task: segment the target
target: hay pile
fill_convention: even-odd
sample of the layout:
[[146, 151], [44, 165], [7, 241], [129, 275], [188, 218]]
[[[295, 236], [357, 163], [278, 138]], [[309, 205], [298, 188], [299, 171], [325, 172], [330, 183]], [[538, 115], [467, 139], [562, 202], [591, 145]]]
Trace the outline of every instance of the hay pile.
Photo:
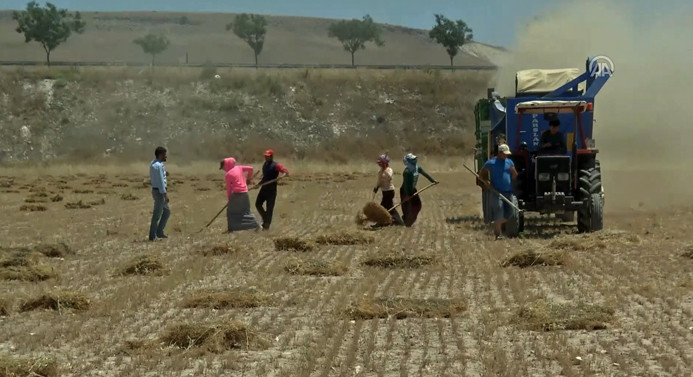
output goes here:
[[436, 257], [432, 255], [418, 254], [408, 255], [399, 251], [392, 251], [380, 254], [372, 254], [364, 258], [361, 264], [365, 266], [384, 268], [391, 268], [395, 269], [400, 268], [418, 268], [435, 263]]
[[0, 355], [0, 377], [31, 377], [35, 376], [40, 377], [55, 377], [59, 376], [59, 372], [57, 362], [52, 359], [43, 357], [41, 358], [34, 358], [20, 357], [5, 355]]
[[31, 196], [33, 197], [29, 197], [24, 200], [25, 203], [46, 203], [47, 201], [47, 199], [40, 197], [35, 197]]
[[537, 252], [534, 250], [524, 250], [513, 255], [501, 263], [502, 267], [516, 266], [522, 268], [537, 266], [557, 266], [565, 264], [566, 256], [565, 252]]
[[89, 309], [90, 305], [89, 299], [83, 294], [79, 292], [65, 291], [61, 291], [42, 295], [34, 299], [29, 300], [23, 303], [20, 308], [22, 312], [35, 310], [39, 309], [61, 311], [67, 309], [72, 309], [78, 311], [83, 311]]
[[118, 271], [118, 275], [163, 275], [166, 273], [163, 262], [157, 256], [151, 256], [143, 255], [132, 259]]
[[94, 206], [103, 205], [105, 204], [105, 200], [103, 197], [102, 199], [91, 201], [87, 203], [90, 206]]
[[392, 222], [392, 218], [388, 210], [377, 203], [373, 202], [368, 202], [363, 208], [363, 213], [368, 221], [374, 222], [378, 225], [390, 225]]
[[514, 323], [520, 327], [528, 330], [539, 331], [574, 330], [595, 330], [606, 329], [608, 324], [613, 320], [614, 310], [598, 305], [587, 304], [583, 302], [553, 304], [540, 299], [530, 304], [522, 307], [517, 312], [514, 319]]
[[55, 276], [53, 269], [42, 262], [43, 256], [37, 253], [30, 253], [18, 252], [12, 253], [2, 252], [0, 255], [0, 279], [7, 280], [32, 281], [42, 281], [47, 280]]
[[69, 202], [65, 204], [65, 208], [68, 209], [87, 209], [92, 207], [88, 204], [83, 203], [82, 199], [77, 202]]
[[196, 348], [203, 352], [221, 353], [231, 349], [264, 349], [268, 346], [268, 342], [260, 337], [258, 333], [248, 328], [245, 324], [234, 321], [224, 321], [214, 324], [188, 323], [173, 325], [167, 329], [161, 339], [164, 343], [184, 349]]
[[363, 320], [394, 317], [396, 319], [402, 319], [410, 317], [429, 318], [450, 318], [466, 310], [466, 305], [460, 300], [438, 299], [418, 299], [396, 298], [367, 298], [351, 304], [344, 313], [348, 318], [358, 320]]
[[342, 245], [346, 245], [369, 244], [373, 243], [376, 239], [372, 236], [361, 232], [335, 232], [333, 233], [325, 234], [318, 236], [314, 241], [319, 244]]
[[47, 207], [43, 205], [38, 204], [25, 204], [21, 206], [20, 207], [20, 211], [36, 212], [40, 212], [48, 210], [47, 209]]
[[216, 309], [241, 308], [252, 308], [266, 306], [270, 306], [273, 301], [272, 296], [260, 290], [248, 288], [234, 288], [229, 290], [215, 291], [202, 290], [193, 292], [183, 300], [181, 305], [185, 308], [207, 308]]
[[287, 262], [284, 269], [290, 274], [299, 275], [326, 276], [340, 276], [345, 274], [348, 270], [347, 266], [343, 263], [335, 262], [328, 262], [323, 260], [311, 259], [294, 259]]
[[635, 234], [624, 231], [612, 230], [605, 230], [588, 234], [558, 237], [551, 241], [547, 247], [560, 250], [587, 251], [602, 251], [612, 247], [621, 247], [630, 244], [639, 244], [642, 240]]
[[308, 251], [313, 250], [314, 246], [312, 242], [308, 240], [303, 239], [296, 237], [283, 237], [274, 239], [275, 249], [279, 251], [285, 250], [292, 251]]
[[28, 254], [34, 252], [39, 253], [47, 257], [60, 258], [65, 257], [69, 254], [74, 254], [74, 252], [67, 244], [63, 243], [58, 243], [54, 244], [40, 244], [31, 246], [9, 247], [0, 247], [0, 251], [7, 253]]

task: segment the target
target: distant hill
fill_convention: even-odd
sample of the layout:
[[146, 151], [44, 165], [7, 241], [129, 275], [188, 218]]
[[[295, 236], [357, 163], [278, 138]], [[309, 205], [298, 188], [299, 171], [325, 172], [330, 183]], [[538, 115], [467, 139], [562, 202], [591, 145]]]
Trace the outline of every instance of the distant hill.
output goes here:
[[[85, 34], [73, 36], [50, 55], [53, 61], [77, 61], [92, 62], [97, 61], [147, 63], [149, 59], [132, 40], [149, 32], [163, 32], [171, 41], [171, 45], [167, 51], [157, 58], [159, 62], [170, 64], [185, 63], [187, 52], [189, 64], [218, 63], [253, 63], [252, 50], [231, 32], [225, 30], [225, 25], [234, 19], [234, 14], [206, 13], [117, 12], [82, 13], [87, 22]], [[261, 64], [350, 64], [350, 56], [336, 40], [327, 37], [328, 26], [336, 20], [313, 18], [277, 16], [268, 16], [268, 32], [264, 49], [259, 59]], [[399, 65], [446, 65], [450, 62], [444, 49], [429, 39], [426, 30], [408, 28], [400, 26], [383, 25], [385, 46], [378, 48], [371, 45], [356, 54], [356, 64]], [[15, 32], [16, 22], [11, 19], [11, 11], [0, 11], [0, 61], [43, 61], [45, 57], [42, 48], [35, 42], [25, 43], [22, 35]], [[474, 43], [464, 47], [455, 60], [455, 66], [491, 66], [492, 55], [502, 49], [487, 45]]]

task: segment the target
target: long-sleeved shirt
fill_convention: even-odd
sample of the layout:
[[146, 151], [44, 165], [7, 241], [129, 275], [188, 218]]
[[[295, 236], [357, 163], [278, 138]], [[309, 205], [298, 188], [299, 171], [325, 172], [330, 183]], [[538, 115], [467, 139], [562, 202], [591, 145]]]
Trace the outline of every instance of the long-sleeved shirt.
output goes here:
[[[567, 148], [565, 138], [562, 132], [558, 132], [554, 134], [547, 130], [541, 134], [540, 143], [540, 150], [547, 153], [565, 154], [567, 152]], [[544, 146], [546, 144], [552, 144], [548, 147]]]
[[230, 198], [232, 193], [243, 193], [248, 192], [247, 181], [252, 180], [253, 168], [249, 166], [236, 165], [236, 161], [235, 158], [225, 158], [223, 167], [226, 172], [225, 177], [227, 192], [227, 198]]
[[[413, 194], [417, 184], [418, 179], [418, 175], [414, 175], [408, 168], [405, 168], [403, 174], [403, 182], [402, 187], [405, 195], [409, 196]], [[431, 183], [436, 182], [424, 169], [419, 166], [417, 170], [422, 175], [426, 177]]]
[[393, 172], [392, 168], [388, 167], [384, 169], [382, 169], [378, 172], [378, 176], [377, 187], [382, 191], [394, 191], [394, 186], [392, 182]]
[[150, 177], [151, 187], [158, 190], [162, 194], [167, 193], [167, 186], [166, 171], [163, 162], [157, 159], [156, 159], [151, 162], [149, 171]]

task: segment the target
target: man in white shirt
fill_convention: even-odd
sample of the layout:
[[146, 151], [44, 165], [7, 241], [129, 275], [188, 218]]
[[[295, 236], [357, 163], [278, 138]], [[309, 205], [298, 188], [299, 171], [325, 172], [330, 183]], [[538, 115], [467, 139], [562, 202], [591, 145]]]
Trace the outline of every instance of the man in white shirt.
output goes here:
[[158, 238], [161, 239], [168, 238], [163, 231], [170, 216], [169, 199], [167, 189], [166, 171], [163, 163], [167, 160], [167, 150], [163, 147], [157, 147], [155, 151], [155, 159], [151, 162], [149, 171], [152, 190], [152, 196], [154, 200], [154, 205], [149, 234], [149, 241], [154, 241]]

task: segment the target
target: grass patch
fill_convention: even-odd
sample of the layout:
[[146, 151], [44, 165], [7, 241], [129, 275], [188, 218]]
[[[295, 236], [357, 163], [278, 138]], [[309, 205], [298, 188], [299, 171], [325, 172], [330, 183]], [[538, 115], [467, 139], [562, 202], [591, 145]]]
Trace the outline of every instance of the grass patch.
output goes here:
[[420, 268], [427, 265], [433, 264], [436, 260], [435, 256], [419, 254], [411, 255], [407, 255], [402, 252], [395, 251], [382, 254], [372, 254], [368, 256], [362, 261], [362, 265], [373, 267], [396, 269], [399, 268]]
[[149, 256], [143, 255], [132, 259], [119, 270], [118, 275], [155, 275], [160, 276], [166, 273], [163, 262], [157, 256]]
[[219, 291], [206, 291], [208, 290], [195, 291], [183, 300], [182, 305], [185, 308], [205, 308], [218, 309], [241, 308], [252, 308], [266, 306], [270, 306], [272, 302], [272, 297], [264, 292], [255, 289], [243, 288], [236, 288], [234, 289]]
[[314, 241], [319, 244], [342, 245], [348, 245], [369, 244], [373, 243], [375, 239], [373, 236], [369, 235], [359, 232], [334, 232], [336, 233], [325, 234], [318, 236]]
[[37, 204], [25, 204], [20, 207], [20, 211], [35, 212], [42, 212], [47, 210], [47, 207], [43, 205]]
[[63, 197], [59, 194], [57, 194], [49, 199], [53, 202], [59, 202], [63, 201]]
[[210, 256], [227, 255], [236, 253], [239, 251], [237, 247], [232, 245], [226, 244], [218, 244], [207, 247], [200, 249], [200, 253], [201, 253], [205, 256]]
[[212, 324], [188, 323], [173, 325], [167, 329], [161, 339], [164, 343], [184, 349], [196, 348], [203, 352], [220, 353], [232, 349], [264, 349], [268, 347], [268, 342], [260, 337], [256, 332], [248, 328], [245, 324], [234, 321], [225, 321], [220, 323]]
[[0, 297], [0, 316], [7, 316], [11, 313], [12, 309], [12, 301], [6, 298], [4, 298]]
[[402, 319], [411, 317], [436, 318], [450, 318], [466, 310], [466, 305], [460, 300], [438, 299], [418, 299], [396, 298], [367, 298], [351, 304], [345, 311], [345, 314], [348, 318], [365, 320], [379, 318], [386, 318], [393, 317], [397, 319]]
[[325, 276], [340, 276], [345, 274], [348, 270], [347, 266], [343, 263], [335, 262], [328, 262], [323, 260], [311, 259], [293, 259], [295, 260], [288, 261], [285, 266], [285, 270], [291, 274], [300, 275]]
[[133, 356], [140, 355], [149, 351], [152, 351], [158, 348], [158, 346], [155, 341], [147, 340], [134, 339], [130, 339], [124, 341], [119, 353], [124, 355]]
[[89, 309], [90, 305], [89, 299], [83, 294], [79, 292], [63, 291], [43, 295], [34, 299], [29, 300], [23, 303], [20, 308], [22, 312], [42, 309], [47, 310], [52, 310], [61, 311], [65, 309], [72, 309], [78, 311], [83, 311]]
[[683, 257], [693, 259], [693, 245], [691, 245], [684, 248], [684, 252], [680, 255]]
[[293, 251], [308, 251], [313, 250], [314, 247], [313, 243], [308, 240], [296, 237], [282, 237], [280, 238], [274, 239], [274, 243], [276, 250], [280, 251], [284, 250]]
[[91, 205], [83, 203], [82, 199], [77, 202], [69, 202], [65, 204], [65, 208], [68, 209], [86, 209], [91, 208]]
[[5, 255], [0, 255], [0, 279], [5, 280], [34, 281], [42, 281], [47, 280], [55, 276], [52, 268], [41, 262], [42, 255], [34, 253], [23, 253], [2, 253]]
[[520, 327], [528, 330], [539, 331], [576, 330], [597, 330], [606, 329], [608, 324], [613, 320], [614, 310], [598, 305], [593, 305], [581, 302], [575, 303], [565, 303], [555, 304], [549, 303], [543, 300], [538, 300], [530, 304], [520, 308], [514, 318], [514, 323]]
[[0, 377], [55, 377], [59, 376], [58, 364], [55, 360], [48, 358], [36, 358], [20, 357], [5, 355], [0, 355]]
[[138, 200], [139, 199], [138, 197], [131, 194], [131, 193], [121, 194], [121, 200], [125, 200], [130, 201]]
[[93, 190], [89, 189], [77, 189], [73, 190], [73, 193], [78, 194], [89, 194], [94, 192]]
[[522, 268], [537, 266], [551, 266], [564, 265], [566, 257], [564, 253], [549, 252], [539, 253], [533, 250], [527, 250], [516, 253], [501, 263], [502, 267], [516, 266]]

